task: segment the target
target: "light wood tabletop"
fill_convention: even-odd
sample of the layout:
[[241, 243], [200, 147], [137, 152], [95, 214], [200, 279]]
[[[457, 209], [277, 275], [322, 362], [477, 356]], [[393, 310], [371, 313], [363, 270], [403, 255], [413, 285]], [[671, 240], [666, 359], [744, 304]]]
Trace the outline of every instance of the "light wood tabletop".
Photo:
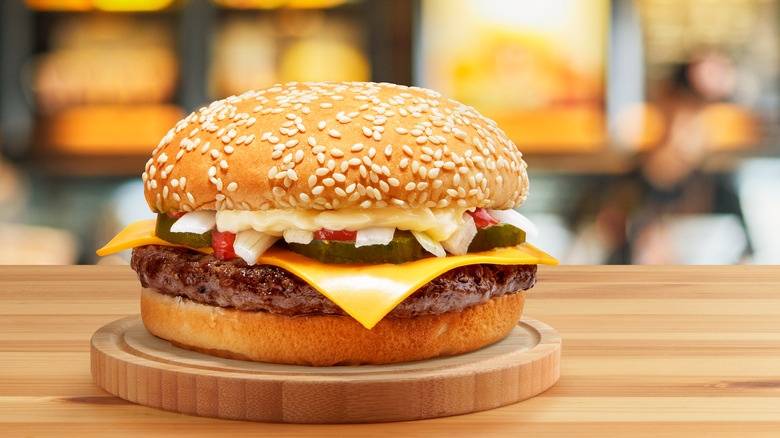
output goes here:
[[220, 420], [173, 413], [131, 403], [109, 394], [94, 383], [90, 374], [90, 337], [106, 324], [139, 312], [139, 285], [134, 273], [127, 266], [94, 266], [30, 267], [0, 267], [0, 437], [32, 437], [212, 436], [486, 436], [656, 437], [661, 436], [780, 436], [780, 266], [665, 267], [603, 266], [541, 266], [537, 285], [528, 294], [525, 314], [554, 328], [564, 341], [560, 380], [546, 392], [517, 404], [465, 415], [415, 421], [376, 424], [302, 425]]

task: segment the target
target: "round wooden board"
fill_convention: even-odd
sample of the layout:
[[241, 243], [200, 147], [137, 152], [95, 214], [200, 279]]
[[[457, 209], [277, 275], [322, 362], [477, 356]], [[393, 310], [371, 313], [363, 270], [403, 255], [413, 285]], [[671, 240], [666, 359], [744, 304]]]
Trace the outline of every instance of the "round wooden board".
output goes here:
[[110, 393], [132, 402], [160, 409], [194, 415], [230, 419], [298, 423], [350, 423], [412, 420], [462, 414], [490, 409], [514, 403], [537, 395], [553, 385], [560, 376], [561, 339], [556, 331], [540, 321], [524, 318], [507, 337], [491, 345], [470, 353], [421, 361], [379, 366], [330, 367], [324, 368], [272, 364], [225, 359], [178, 348], [148, 333], [137, 315], [118, 320], [101, 328], [93, 335], [91, 343], [91, 371], [96, 383]]

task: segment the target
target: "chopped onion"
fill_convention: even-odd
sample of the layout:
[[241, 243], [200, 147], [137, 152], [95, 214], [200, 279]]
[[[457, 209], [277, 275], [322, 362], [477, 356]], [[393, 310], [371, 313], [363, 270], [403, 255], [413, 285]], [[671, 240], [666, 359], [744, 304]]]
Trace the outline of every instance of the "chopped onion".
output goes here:
[[459, 255], [467, 254], [469, 246], [478, 231], [474, 220], [470, 214], [464, 212], [463, 217], [464, 224], [459, 228], [446, 240], [441, 242], [443, 248], [452, 254]]
[[235, 254], [243, 259], [248, 265], [254, 265], [262, 254], [277, 241], [279, 237], [270, 235], [253, 230], [246, 230], [237, 233], [233, 246]]
[[539, 232], [539, 228], [527, 218], [518, 212], [510, 209], [511, 210], [488, 210], [491, 215], [501, 223], [510, 224], [526, 232], [526, 235], [532, 237], [538, 237]]
[[411, 230], [412, 234], [425, 250], [433, 254], [438, 257], [446, 257], [446, 253], [440, 242], [433, 240], [427, 233]]
[[283, 237], [286, 242], [291, 243], [309, 244], [314, 238], [314, 232], [305, 230], [297, 229], [288, 229], [283, 231]]
[[355, 247], [358, 247], [372, 245], [386, 245], [390, 243], [394, 237], [395, 229], [394, 227], [372, 227], [359, 230], [357, 232], [355, 243]]
[[173, 224], [170, 229], [171, 232], [180, 233], [191, 233], [202, 234], [214, 228], [216, 224], [216, 212], [212, 210], [200, 210], [186, 213]]

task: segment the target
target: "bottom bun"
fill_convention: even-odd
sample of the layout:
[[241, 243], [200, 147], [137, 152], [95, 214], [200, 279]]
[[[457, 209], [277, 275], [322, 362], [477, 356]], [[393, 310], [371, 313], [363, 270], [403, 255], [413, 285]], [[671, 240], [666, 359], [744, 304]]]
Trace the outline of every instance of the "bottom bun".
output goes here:
[[439, 356], [459, 354], [475, 350], [505, 337], [520, 322], [526, 291], [504, 295], [462, 311], [410, 318], [396, 318], [386, 317], [369, 331], [351, 317], [336, 315], [303, 315], [290, 317], [266, 312], [244, 311], [201, 304], [185, 298], [166, 295], [145, 287], [141, 296], [141, 316], [146, 329], [155, 336], [168, 340], [175, 346], [225, 358], [310, 366], [385, 364], [427, 359]]

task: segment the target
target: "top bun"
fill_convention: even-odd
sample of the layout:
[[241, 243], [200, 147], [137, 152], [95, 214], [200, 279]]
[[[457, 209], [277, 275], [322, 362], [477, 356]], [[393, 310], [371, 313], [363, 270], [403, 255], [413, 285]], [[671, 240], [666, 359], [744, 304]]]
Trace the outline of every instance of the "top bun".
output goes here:
[[384, 83], [325, 82], [321, 83], [290, 83], [219, 100], [180, 121], [163, 138], [146, 165], [143, 178], [147, 203], [154, 212], [233, 209], [254, 210], [302, 208], [307, 209], [376, 208], [392, 206], [408, 208], [435, 207], [482, 207], [496, 209], [512, 209], [523, 203], [528, 195], [526, 164], [515, 145], [496, 124], [473, 109], [430, 90]]

